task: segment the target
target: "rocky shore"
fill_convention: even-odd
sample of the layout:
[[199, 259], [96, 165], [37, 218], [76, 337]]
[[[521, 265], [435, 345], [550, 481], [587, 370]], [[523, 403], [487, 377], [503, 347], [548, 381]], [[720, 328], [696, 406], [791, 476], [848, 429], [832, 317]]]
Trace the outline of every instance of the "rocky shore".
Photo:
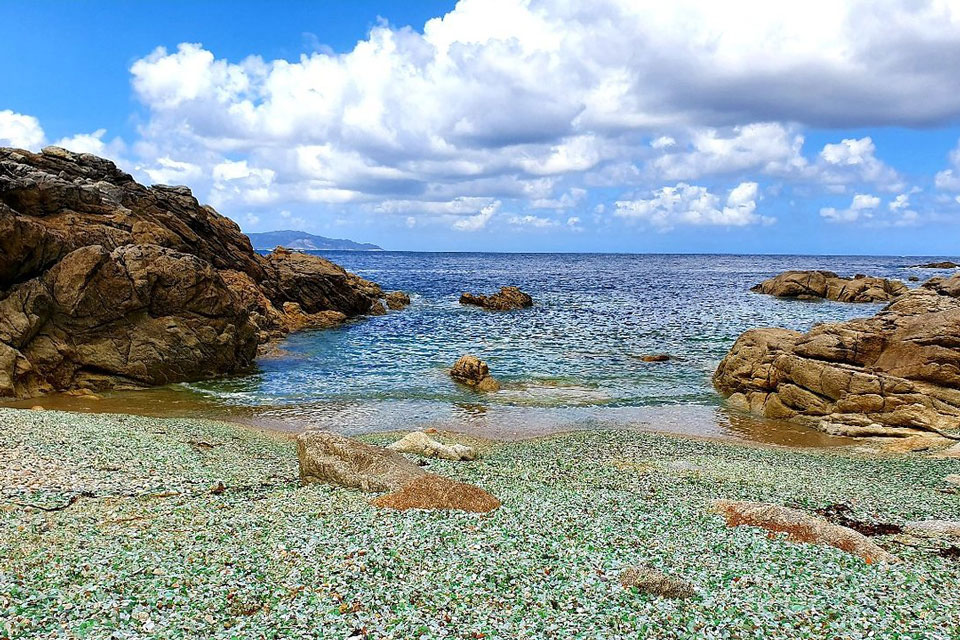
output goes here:
[[751, 291], [786, 298], [795, 298], [801, 300], [830, 300], [839, 302], [864, 303], [888, 301], [907, 292], [909, 288], [899, 281], [857, 274], [851, 278], [842, 277], [830, 271], [787, 271], [754, 286]]
[[799, 421], [829, 433], [848, 435], [907, 436], [922, 433], [960, 439], [960, 347], [960, 274], [947, 279], [933, 278], [919, 288], [905, 292], [872, 317], [818, 325], [805, 334], [783, 329], [755, 329], [742, 334], [719, 366], [713, 378], [715, 386], [736, 407], [769, 418]]
[[[942, 523], [960, 520], [952, 474], [960, 473], [958, 460], [751, 448], [626, 431], [584, 432], [518, 442], [472, 441], [484, 455], [474, 462], [419, 458], [424, 470], [483, 488], [504, 503], [488, 514], [381, 507], [370, 494], [326, 484], [301, 485], [294, 440], [222, 422], [0, 409], [0, 637], [292, 637], [375, 638], [720, 637], [719, 629], [743, 629], [761, 638], [892, 637], [952, 638], [958, 635], [960, 564], [953, 556], [958, 541]], [[856, 526], [895, 561], [871, 564], [844, 549], [805, 542], [804, 530], [792, 531], [794, 516], [806, 527], [822, 527], [820, 513], [842, 515], [844, 527]], [[750, 507], [756, 526], [716, 513], [718, 505]], [[398, 433], [363, 438], [376, 446], [395, 442]]]
[[[381, 288], [322, 258], [280, 250], [266, 256], [258, 255], [237, 225], [208, 206], [201, 205], [187, 187], [143, 186], [106, 159], [49, 146], [40, 154], [0, 147], [0, 397], [30, 397], [53, 391], [138, 387], [207, 378], [249, 369], [260, 348], [291, 330], [332, 326], [357, 315], [386, 313]], [[393, 297], [391, 307], [403, 307], [406, 297]]]

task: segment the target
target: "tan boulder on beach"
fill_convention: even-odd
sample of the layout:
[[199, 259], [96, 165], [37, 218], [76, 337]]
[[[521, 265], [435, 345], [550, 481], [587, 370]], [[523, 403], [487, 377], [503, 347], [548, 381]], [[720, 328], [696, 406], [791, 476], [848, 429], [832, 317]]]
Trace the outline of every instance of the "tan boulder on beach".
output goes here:
[[477, 451], [472, 447], [460, 444], [446, 445], [432, 438], [422, 431], [416, 431], [408, 434], [401, 439], [391, 444], [386, 448], [402, 453], [408, 453], [431, 458], [437, 458], [456, 461], [471, 461], [477, 459]]
[[398, 453], [389, 449], [367, 444], [344, 436], [321, 430], [311, 430], [297, 435], [297, 448], [301, 483], [306, 484], [318, 482], [359, 489], [368, 492], [396, 491], [411, 481], [427, 474], [422, 468]]

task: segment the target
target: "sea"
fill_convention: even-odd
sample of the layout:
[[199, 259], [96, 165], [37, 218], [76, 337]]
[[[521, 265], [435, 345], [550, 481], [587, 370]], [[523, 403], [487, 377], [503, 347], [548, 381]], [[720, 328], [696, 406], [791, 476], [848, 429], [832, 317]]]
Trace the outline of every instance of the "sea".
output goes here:
[[[358, 318], [337, 329], [293, 333], [279, 346], [281, 355], [260, 360], [248, 374], [139, 392], [109, 394], [105, 401], [65, 400], [90, 405], [94, 411], [129, 406], [133, 412], [227, 416], [281, 429], [326, 428], [347, 433], [437, 428], [502, 438], [531, 437], [560, 431], [600, 428], [638, 428], [700, 436], [800, 445], [834, 444], [833, 438], [793, 425], [764, 421], [728, 410], [710, 382], [716, 367], [741, 333], [753, 327], [782, 327], [804, 331], [816, 324], [872, 315], [883, 305], [785, 300], [750, 292], [752, 285], [787, 269], [826, 269], [842, 275], [865, 274], [907, 280], [911, 275], [925, 279], [945, 272], [911, 267], [932, 257], [851, 256], [432, 253], [386, 252], [315, 252], [390, 290], [408, 291], [412, 304], [383, 316]], [[498, 313], [458, 304], [461, 292], [491, 293], [505, 285], [516, 285], [534, 297], [532, 309]], [[447, 372], [462, 354], [472, 354], [486, 361], [503, 388], [500, 392], [481, 395], [453, 382]], [[668, 362], [644, 363], [643, 355], [669, 354]]]

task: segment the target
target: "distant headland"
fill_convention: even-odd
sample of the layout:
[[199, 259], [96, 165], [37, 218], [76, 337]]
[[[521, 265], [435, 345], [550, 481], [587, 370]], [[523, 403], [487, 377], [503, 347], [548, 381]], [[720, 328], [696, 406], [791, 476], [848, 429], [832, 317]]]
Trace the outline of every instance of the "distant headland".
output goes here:
[[357, 251], [384, 251], [381, 247], [368, 243], [360, 243], [346, 239], [335, 239], [312, 234], [302, 231], [283, 230], [277, 231], [247, 234], [255, 250], [271, 250], [279, 245], [289, 249], [308, 250], [334, 250]]

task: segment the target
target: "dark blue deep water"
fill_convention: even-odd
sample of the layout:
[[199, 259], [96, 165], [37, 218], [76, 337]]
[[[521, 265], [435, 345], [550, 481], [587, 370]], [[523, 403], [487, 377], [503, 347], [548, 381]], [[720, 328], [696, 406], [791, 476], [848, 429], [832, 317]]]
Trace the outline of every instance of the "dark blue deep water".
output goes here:
[[[649, 417], [652, 407], [702, 407], [701, 412], [714, 411], [722, 402], [710, 385], [710, 375], [739, 334], [749, 328], [768, 325], [807, 330], [815, 323], [873, 314], [880, 306], [782, 300], [749, 292], [751, 286], [786, 269], [828, 269], [844, 275], [859, 273], [904, 279], [913, 274], [925, 279], [939, 272], [906, 268], [921, 258], [773, 256], [426, 253], [388, 252], [378, 253], [324, 252], [325, 256], [388, 289], [409, 291], [413, 304], [406, 310], [354, 321], [339, 329], [294, 334], [281, 346], [289, 355], [263, 360], [253, 375], [189, 385], [190, 390], [221, 404], [258, 407], [268, 416], [353, 431], [474, 422], [492, 430], [522, 433], [573, 427], [585, 422], [628, 422]], [[499, 393], [481, 396], [452, 383], [446, 371], [465, 352], [482, 357], [505, 388]], [[519, 286], [535, 298], [534, 308], [515, 312], [490, 312], [457, 304], [460, 292], [491, 292], [506, 284]], [[640, 355], [666, 352], [675, 359], [663, 364], [643, 363]]]

